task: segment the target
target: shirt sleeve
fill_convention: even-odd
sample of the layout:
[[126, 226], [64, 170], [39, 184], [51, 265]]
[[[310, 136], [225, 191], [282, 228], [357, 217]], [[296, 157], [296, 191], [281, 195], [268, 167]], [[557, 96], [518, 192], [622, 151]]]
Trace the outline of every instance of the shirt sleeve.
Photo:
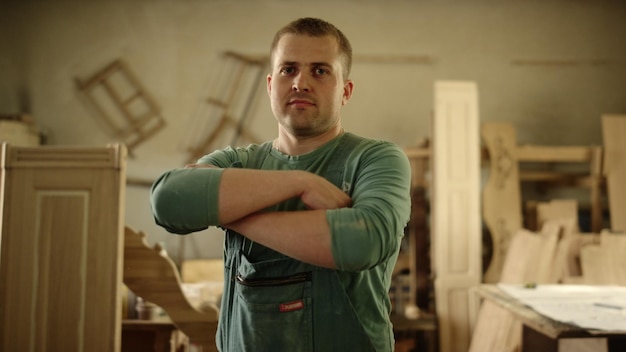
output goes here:
[[218, 198], [219, 183], [223, 169], [215, 168], [197, 168], [193, 169], [176, 169], [168, 171], [159, 177], [152, 186], [150, 199], [153, 215], [156, 223], [164, 228], [169, 232], [179, 234], [186, 234], [203, 230], [219, 223]]
[[369, 148], [349, 163], [357, 162], [354, 187], [352, 193], [353, 207], [330, 210], [327, 211], [327, 220], [331, 230], [332, 251], [337, 266], [340, 270], [353, 271], [366, 270], [386, 260], [397, 252], [410, 214], [410, 194], [411, 172], [408, 159], [402, 150], [393, 143], [383, 142]]
[[180, 234], [187, 234], [203, 230], [211, 226], [219, 226], [219, 185], [224, 168], [229, 166], [237, 160], [237, 152], [231, 148], [211, 153], [198, 161], [199, 164], [208, 164], [216, 166], [215, 168], [184, 168], [170, 170], [161, 175], [152, 185], [150, 199], [152, 212], [156, 223], [171, 233]]

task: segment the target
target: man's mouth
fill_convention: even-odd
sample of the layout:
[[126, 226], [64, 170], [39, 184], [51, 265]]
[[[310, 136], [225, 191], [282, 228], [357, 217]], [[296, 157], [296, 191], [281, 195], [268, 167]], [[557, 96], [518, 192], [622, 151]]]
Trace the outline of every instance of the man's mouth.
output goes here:
[[303, 107], [314, 106], [315, 104], [311, 101], [303, 99], [293, 99], [288, 102], [288, 105], [298, 107]]

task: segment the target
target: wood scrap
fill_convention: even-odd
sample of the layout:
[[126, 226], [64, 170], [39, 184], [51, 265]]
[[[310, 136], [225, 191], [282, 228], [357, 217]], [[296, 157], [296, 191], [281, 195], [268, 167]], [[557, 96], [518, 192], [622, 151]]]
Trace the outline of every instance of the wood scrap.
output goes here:
[[581, 262], [583, 281], [585, 284], [594, 285], [600, 285], [611, 281], [610, 279], [612, 275], [608, 272], [605, 263], [603, 256], [604, 252], [600, 245], [593, 245], [591, 246], [584, 246], [581, 250]]
[[41, 137], [39, 131], [35, 125], [23, 121], [10, 119], [0, 119], [0, 142], [5, 142], [15, 146], [30, 147], [35, 147], [41, 145]]
[[537, 284], [549, 284], [556, 283], [557, 274], [555, 271], [557, 267], [555, 260], [558, 244], [562, 231], [563, 225], [557, 221], [551, 222], [549, 221], [543, 224], [541, 232], [537, 237], [539, 242], [536, 246], [536, 249], [530, 253], [530, 257], [527, 262], [526, 282], [531, 282]]
[[[209, 94], [203, 101], [192, 118], [189, 130], [183, 141], [184, 149], [190, 154], [186, 163], [193, 163], [202, 156], [217, 148], [217, 144], [221, 142], [234, 147], [241, 136], [246, 141], [253, 143], [260, 143], [260, 139], [244, 125], [257, 98], [259, 88], [263, 81], [263, 77], [266, 73], [266, 68], [269, 62], [267, 57], [246, 55], [229, 51], [222, 54], [222, 58], [217, 76], [207, 89]], [[222, 141], [228, 132], [232, 136], [229, 142]]]
[[611, 280], [608, 284], [626, 286], [626, 235], [623, 233], [614, 233], [606, 230], [600, 233], [600, 244], [605, 251], [606, 255], [604, 258], [606, 266], [610, 267]]
[[547, 146], [525, 145], [517, 146], [516, 153], [518, 161], [523, 162], [588, 162], [593, 157], [593, 149], [585, 146]]
[[123, 60], [118, 58], [85, 80], [76, 79], [76, 85], [99, 115], [104, 118], [105, 123], [109, 126], [115, 137], [126, 144], [129, 154], [139, 145], [159, 131], [165, 126], [165, 121], [154, 98], [150, 95], [130, 68]]
[[626, 231], [626, 115], [607, 115], [602, 116], [602, 125], [604, 149], [604, 174], [607, 180], [607, 188], [610, 212], [611, 229], [615, 231]]
[[550, 201], [537, 203], [537, 218], [536, 223], [541, 230], [547, 222], [560, 222], [564, 227], [568, 234], [579, 233], [578, 220], [578, 205], [576, 200], [560, 199], [555, 199]]
[[516, 231], [522, 227], [521, 197], [516, 150], [516, 141], [515, 132], [512, 125], [508, 123], [500, 123], [490, 122], [482, 124], [481, 129], [482, 138], [486, 145], [490, 159], [489, 179], [483, 190], [482, 201], [482, 214], [492, 239], [492, 257], [483, 278], [483, 282], [498, 282], [511, 238]]
[[580, 248], [580, 258], [582, 270], [582, 282], [586, 284], [597, 285], [626, 285], [626, 255], [626, 235], [622, 233], [614, 233], [607, 230], [601, 232], [596, 242], [588, 243]]
[[220, 258], [218, 259], [192, 259], [183, 261], [181, 265], [181, 278], [183, 282], [190, 283], [206, 281], [213, 281], [224, 282], [224, 260]]
[[591, 232], [598, 233], [604, 228], [603, 211], [603, 198], [602, 198], [605, 185], [604, 178], [602, 174], [603, 162], [603, 148], [598, 146], [594, 147], [591, 147], [591, 154], [589, 163], [590, 167], [589, 185], [590, 191], [591, 223]]
[[[524, 164], [520, 164], [520, 179], [521, 183], [533, 182], [539, 185], [546, 184], [561, 187], [576, 187], [589, 189], [589, 194], [591, 218], [591, 232], [599, 232], [603, 227], [602, 211], [603, 205], [602, 199], [604, 183], [604, 178], [601, 172], [603, 151], [601, 147], [593, 146], [589, 147], [585, 146], [519, 146], [516, 150], [518, 161], [522, 163], [564, 164], [563, 163], [587, 165], [588, 171], [581, 173], [572, 173], [568, 172], [527, 170], [523, 168]], [[532, 220], [525, 219], [527, 229], [538, 230]], [[533, 203], [527, 203], [527, 211], [533, 211]]]
[[411, 186], [411, 214], [408, 225], [408, 239], [409, 245], [407, 262], [404, 268], [410, 272], [410, 294], [412, 304], [417, 305], [418, 311], [426, 311], [430, 309], [431, 274], [430, 237], [430, 231], [428, 225], [428, 201], [426, 196], [428, 191], [427, 173], [429, 172], [430, 155], [429, 140], [427, 139], [420, 142], [417, 147], [404, 149], [410, 162], [412, 179]]
[[[518, 351], [521, 340], [521, 325], [510, 312], [490, 301], [483, 301], [480, 308], [476, 326], [473, 333], [469, 352], [499, 351], [510, 352]], [[536, 236], [527, 230], [519, 229], [512, 238], [504, 261], [500, 277], [500, 283], [525, 283], [527, 259], [536, 246]]]
[[[541, 233], [532, 232], [525, 229], [519, 229], [512, 238], [503, 266], [500, 278], [500, 283], [515, 284], [536, 283], [552, 283], [553, 278], [557, 276], [554, 272], [556, 266], [555, 259], [562, 225], [557, 222], [549, 222]], [[469, 352], [498, 351], [519, 351], [521, 342], [522, 325], [510, 312], [490, 301], [483, 301], [480, 309], [476, 328], [473, 333]]]
[[126, 226], [124, 238], [124, 263], [123, 276], [124, 282], [131, 291], [145, 300], [158, 305], [164, 310], [177, 327], [189, 337], [191, 343], [199, 345], [206, 352], [217, 351], [215, 336], [217, 330], [218, 318], [219, 313], [216, 307], [206, 306], [194, 306], [186, 297], [183, 290], [180, 275], [174, 263], [163, 249], [157, 244], [152, 248], [148, 246], [145, 233], [138, 231]]

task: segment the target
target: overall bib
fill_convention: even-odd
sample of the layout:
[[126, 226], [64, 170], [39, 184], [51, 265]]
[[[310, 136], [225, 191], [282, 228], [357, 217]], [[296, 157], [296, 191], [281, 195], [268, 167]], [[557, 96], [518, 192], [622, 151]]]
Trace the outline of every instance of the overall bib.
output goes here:
[[[262, 351], [275, 352], [365, 352], [374, 350], [369, 337], [363, 329], [351, 302], [342, 285], [339, 277], [346, 279], [359, 273], [341, 272], [307, 264], [277, 253], [269, 259], [252, 262], [248, 259], [255, 246], [261, 246], [233, 231], [227, 230], [225, 240], [225, 287], [221, 305], [217, 341], [219, 350], [223, 352]], [[355, 170], [345, 170], [348, 153], [363, 139], [347, 134], [335, 152], [338, 157], [334, 157], [323, 176], [337, 186], [347, 192]], [[251, 168], [260, 168], [260, 164], [247, 166]], [[269, 150], [262, 150], [267, 155]]]

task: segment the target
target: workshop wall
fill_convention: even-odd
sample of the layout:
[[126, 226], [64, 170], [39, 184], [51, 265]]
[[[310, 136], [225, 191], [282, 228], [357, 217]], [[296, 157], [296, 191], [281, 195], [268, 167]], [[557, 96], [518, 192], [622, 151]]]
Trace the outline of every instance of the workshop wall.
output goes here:
[[[84, 99], [74, 80], [87, 78], [114, 60], [123, 58], [159, 106], [166, 126], [135, 148], [128, 162], [128, 177], [151, 181], [166, 169], [183, 166], [187, 157], [185, 146], [201, 105], [206, 104], [207, 91], [214, 90], [225, 50], [250, 55], [266, 55], [275, 30], [297, 17], [311, 16], [324, 18], [338, 26], [351, 39], [355, 56], [352, 75], [355, 85], [354, 96], [344, 110], [343, 123], [347, 130], [370, 137], [392, 140], [402, 146], [411, 146], [430, 135], [434, 80], [472, 80], [478, 83], [480, 121], [513, 121], [520, 143], [556, 145], [601, 145], [600, 114], [626, 112], [626, 47], [624, 43], [626, 4], [613, 1], [383, 1], [193, 1], [5, 1], [0, 4], [0, 113], [26, 112], [32, 115], [50, 144], [103, 145], [115, 140], [110, 129]], [[149, 211], [148, 186], [128, 185], [126, 215], [128, 224], [147, 233], [151, 242], [163, 242], [173, 258], [178, 261], [181, 237], [170, 235], [154, 224]], [[263, 140], [273, 139], [277, 131], [262, 81], [245, 127]], [[185, 237], [184, 258], [219, 257], [222, 252], [222, 235], [216, 229]]]

